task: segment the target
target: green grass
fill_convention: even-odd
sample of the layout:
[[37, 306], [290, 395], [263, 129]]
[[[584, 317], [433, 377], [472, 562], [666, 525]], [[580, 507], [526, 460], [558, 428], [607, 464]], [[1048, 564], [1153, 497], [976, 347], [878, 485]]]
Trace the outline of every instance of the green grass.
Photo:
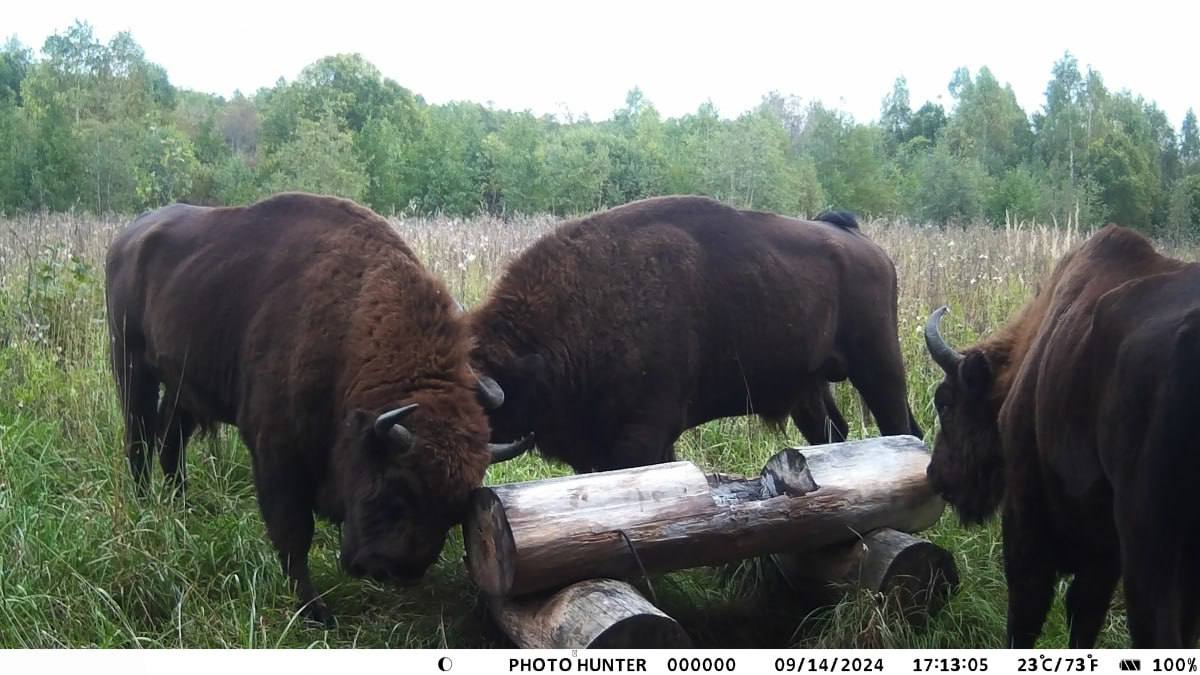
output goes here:
[[[400, 590], [346, 577], [337, 570], [336, 532], [320, 525], [312, 554], [315, 580], [339, 618], [338, 628], [324, 631], [300, 620], [257, 511], [247, 454], [230, 429], [192, 444], [187, 458], [191, 484], [186, 506], [156, 491], [149, 500], [135, 500], [120, 446], [121, 428], [115, 394], [107, 371], [101, 265], [105, 245], [123, 219], [85, 219], [63, 216], [0, 221], [0, 647], [305, 647], [481, 647], [507, 644], [489, 623], [460, 563], [464, 551], [457, 530], [422, 586]], [[948, 512], [928, 536], [954, 553], [963, 579], [960, 591], [925, 630], [916, 631], [896, 621], [865, 595], [816, 611], [789, 600], [764, 568], [753, 564], [664, 575], [650, 580], [662, 609], [678, 618], [701, 646], [776, 646], [999, 647], [1004, 637], [1005, 595], [997, 526], [964, 530]], [[1038, 228], [939, 230], [873, 222], [866, 228], [895, 258], [901, 283], [901, 333], [915, 411], [925, 430], [934, 428], [930, 398], [939, 376], [924, 354], [919, 332], [927, 312], [945, 301], [953, 307], [945, 332], [954, 343], [964, 344], [1001, 323], [1025, 298], [1056, 257], [1080, 235]], [[426, 263], [468, 306], [478, 301], [508, 259], [553, 225], [545, 218], [505, 222], [488, 219], [397, 221], [398, 228]], [[685, 433], [678, 454], [707, 468], [754, 474], [779, 447], [803, 442], [793, 427], [776, 433], [751, 420], [721, 420]], [[564, 469], [527, 456], [492, 470], [487, 481], [498, 483], [564, 474]], [[857, 438], [871, 435], [852, 390], [840, 384], [836, 393]], [[1065, 647], [1065, 628], [1060, 607], [1055, 607], [1041, 644]], [[1127, 640], [1121, 611], [1115, 611], [1101, 638], [1105, 646], [1123, 646]]]

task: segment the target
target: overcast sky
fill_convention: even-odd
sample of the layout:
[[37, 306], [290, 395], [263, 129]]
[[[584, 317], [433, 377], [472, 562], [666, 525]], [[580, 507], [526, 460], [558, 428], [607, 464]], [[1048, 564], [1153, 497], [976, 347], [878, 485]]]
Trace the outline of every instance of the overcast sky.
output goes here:
[[724, 116], [735, 116], [755, 105], [771, 89], [836, 106], [864, 121], [877, 118], [881, 99], [899, 74], [908, 78], [914, 108], [929, 99], [950, 103], [947, 85], [955, 68], [989, 66], [1001, 82], [1010, 82], [1027, 113], [1040, 108], [1052, 65], [1067, 50], [1102, 73], [1110, 90], [1127, 88], [1157, 102], [1177, 128], [1188, 107], [1200, 108], [1200, 3], [1147, 0], [1117, 4], [1019, 0], [1000, 2], [857, 2], [853, 0], [682, 2], [607, 0], [591, 2], [474, 1], [436, 0], [422, 2], [327, 0], [318, 4], [215, 0], [136, 2], [132, 1], [10, 0], [0, 20], [0, 31], [34, 47], [78, 18], [92, 23], [100, 39], [128, 29], [151, 60], [165, 67], [174, 85], [226, 95], [272, 85], [280, 76], [293, 80], [302, 67], [327, 54], [358, 51], [388, 76], [434, 103], [462, 99], [543, 113], [586, 113], [594, 119], [607, 118], [633, 86], [639, 86], [662, 113], [670, 117], [693, 111], [709, 98]]

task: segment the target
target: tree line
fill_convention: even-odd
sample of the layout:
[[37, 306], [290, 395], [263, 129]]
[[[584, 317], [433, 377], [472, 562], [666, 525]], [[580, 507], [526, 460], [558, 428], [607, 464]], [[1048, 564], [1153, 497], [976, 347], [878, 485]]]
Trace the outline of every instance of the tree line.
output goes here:
[[950, 107], [929, 101], [915, 108], [902, 77], [883, 98], [878, 122], [863, 123], [819, 102], [769, 93], [756, 108], [729, 119], [708, 103], [678, 118], [664, 118], [636, 88], [607, 121], [540, 116], [467, 102], [429, 104], [357, 55], [330, 55], [307, 66], [294, 80], [229, 98], [177, 88], [127, 32], [102, 43], [88, 24], [79, 22], [46, 40], [38, 53], [10, 38], [0, 52], [0, 209], [6, 213], [42, 210], [132, 213], [177, 200], [203, 204], [241, 204], [283, 189], [331, 193], [361, 201], [384, 213], [580, 213], [657, 194], [703, 193], [741, 206], [797, 214], [813, 214], [828, 207], [939, 224], [1014, 221], [1120, 223], [1145, 230], [1200, 232], [1200, 136], [1194, 111], [1189, 111], [1177, 132], [1156, 104], [1130, 92], [1108, 90], [1099, 72], [1081, 67], [1069, 52], [1052, 67], [1042, 109], [1027, 113], [988, 68], [956, 70], [949, 82]]

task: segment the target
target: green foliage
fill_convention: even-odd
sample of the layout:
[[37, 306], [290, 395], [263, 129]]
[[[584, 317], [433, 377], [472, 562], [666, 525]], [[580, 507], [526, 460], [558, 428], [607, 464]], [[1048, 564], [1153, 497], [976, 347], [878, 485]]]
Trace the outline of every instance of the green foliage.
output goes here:
[[432, 105], [382, 74], [359, 54], [337, 54], [316, 60], [296, 76], [247, 96], [224, 97], [176, 89], [127, 32], [101, 42], [87, 23], [77, 23], [46, 41], [37, 54], [10, 39], [0, 51], [0, 212], [83, 208], [95, 212], [132, 212], [178, 200], [210, 204], [239, 204], [283, 188], [349, 195], [384, 213], [452, 214], [580, 213], [661, 194], [703, 194], [746, 207], [806, 215], [830, 206], [872, 215], [901, 215], [940, 222], [1023, 220], [1094, 223], [1111, 218], [1144, 229], [1163, 227], [1179, 209], [1182, 178], [1200, 173], [1200, 135], [1192, 112], [1177, 132], [1156, 105], [1126, 92], [1110, 93], [1096, 70], [1083, 71], [1069, 52], [1053, 66], [1043, 107], [1027, 117], [1012, 91], [987, 68], [953, 73], [950, 109], [930, 100], [916, 106], [902, 76], [883, 98], [878, 123], [860, 123], [836, 109], [771, 92], [750, 112], [722, 116], [710, 102], [681, 117], [665, 119], [641, 91], [633, 88], [609, 120], [560, 119], [463, 102]]
[[610, 149], [614, 172], [612, 184], [613, 194], [606, 195], [608, 203], [620, 203], [663, 193], [666, 182], [667, 170], [666, 134], [660, 114], [636, 87], [627, 94], [625, 107], [614, 112], [611, 126], [616, 133], [615, 141]]
[[575, 124], [564, 128], [549, 137], [545, 150], [545, 160], [541, 169], [548, 197], [547, 210], [557, 213], [578, 214], [589, 212], [601, 208], [604, 204], [604, 196], [611, 189], [609, 183], [613, 168], [609, 152], [611, 138], [592, 124]]
[[334, 195], [359, 201], [367, 190], [368, 180], [365, 171], [353, 152], [353, 138], [349, 131], [341, 128], [331, 114], [318, 120], [299, 119], [294, 137], [267, 156], [263, 164], [264, 183], [270, 192], [301, 191]]
[[29, 180], [30, 197], [29, 203], [32, 208], [60, 211], [69, 209], [84, 197], [80, 186], [83, 185], [82, 164], [83, 149], [65, 109], [57, 103], [48, 104], [30, 111], [32, 134]]
[[913, 114], [906, 136], [906, 140], [911, 140], [917, 138], [923, 138], [932, 143], [939, 141], [941, 132], [947, 124], [947, 117], [944, 109], [940, 104], [927, 102]]
[[[487, 130], [487, 111], [478, 105], [466, 103], [452, 103], [444, 106], [435, 106], [428, 113], [425, 125], [416, 145], [412, 170], [413, 204], [418, 211], [425, 213], [439, 212], [455, 215], [466, 215], [474, 213], [489, 205], [485, 198], [485, 181], [487, 174], [484, 162], [483, 140]], [[499, 205], [491, 203], [493, 210]]]
[[1200, 130], [1198, 130], [1197, 119], [1194, 109], [1189, 109], [1181, 125], [1180, 140], [1180, 158], [1191, 173], [1200, 170]]
[[543, 167], [546, 162], [546, 150], [544, 141], [548, 133], [543, 127], [543, 122], [526, 111], [508, 116], [498, 130], [489, 134], [483, 139], [482, 148], [485, 163], [489, 170], [487, 181], [490, 202], [499, 212], [533, 214], [544, 212], [549, 209], [549, 193], [543, 177]]
[[1200, 174], [1185, 177], [1177, 183], [1171, 196], [1169, 223], [1178, 231], [1191, 237], [1200, 236]]
[[1052, 69], [1053, 77], [1046, 89], [1046, 101], [1043, 113], [1035, 116], [1034, 123], [1037, 133], [1037, 142], [1042, 160], [1048, 164], [1066, 167], [1070, 181], [1074, 181], [1077, 175], [1076, 167], [1086, 151], [1088, 140], [1088, 134], [1085, 125], [1087, 118], [1084, 108], [1090, 102], [1099, 98], [1099, 91], [1093, 87], [1090, 96], [1078, 67], [1078, 61], [1068, 52]]
[[32, 180], [33, 155], [32, 136], [29, 122], [20, 109], [11, 102], [0, 102], [0, 213], [10, 214], [33, 207]]
[[1031, 221], [1038, 215], [1042, 194], [1037, 177], [1026, 167], [1022, 166], [1008, 170], [990, 192], [987, 198], [986, 211], [987, 219], [993, 223]]
[[136, 192], [141, 209], [175, 201], [190, 195], [194, 177], [199, 172], [199, 164], [190, 139], [179, 130], [169, 127], [150, 126], [143, 135], [135, 163]]
[[885, 96], [882, 105], [879, 123], [890, 150], [909, 140], [913, 119], [906, 79], [901, 77], [896, 79], [892, 92]]
[[965, 69], [960, 69], [951, 85], [951, 90], [957, 101], [955, 114], [946, 127], [944, 139], [955, 154], [961, 157], [972, 157], [979, 161], [991, 175], [999, 175], [1020, 163], [1032, 151], [1033, 135], [1025, 114], [1018, 104], [1011, 87], [1000, 85], [988, 68], [983, 67], [973, 81]]
[[890, 178], [891, 167], [885, 152], [883, 135], [878, 127], [858, 125], [845, 115], [828, 109], [819, 104], [814, 104], [808, 109], [805, 124], [799, 138], [801, 151], [811, 156], [829, 205], [868, 214], [893, 213], [898, 205], [896, 186]]
[[920, 158], [915, 165], [915, 188], [909, 197], [910, 211], [915, 214], [923, 221], [939, 224], [967, 224], [982, 220], [988, 176], [978, 159], [956, 157], [945, 144], [938, 144], [932, 152]]
[[1096, 139], [1088, 149], [1088, 174], [1098, 186], [1100, 198], [1107, 208], [1104, 213], [1107, 220], [1132, 227], [1149, 228], [1151, 214], [1158, 187], [1153, 165], [1144, 148], [1136, 144], [1132, 136], [1124, 130], [1117, 128], [1104, 137]]
[[0, 51], [0, 105], [7, 104], [19, 105], [21, 101], [21, 94], [22, 84], [33, 64], [33, 56], [32, 51], [25, 47], [13, 37], [8, 39]]
[[246, 204], [255, 200], [261, 193], [258, 185], [256, 172], [243, 155], [233, 154], [226, 158], [215, 168], [212, 178], [214, 194], [218, 196], [221, 202], [228, 204]]

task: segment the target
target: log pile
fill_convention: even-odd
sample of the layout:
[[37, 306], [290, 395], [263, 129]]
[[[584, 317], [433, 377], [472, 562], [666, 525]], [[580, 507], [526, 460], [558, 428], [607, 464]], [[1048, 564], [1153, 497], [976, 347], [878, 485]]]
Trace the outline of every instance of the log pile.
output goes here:
[[[493, 616], [518, 645], [530, 647], [633, 646], [670, 646], [685, 638], [675, 624], [627, 585], [607, 580], [636, 579], [656, 573], [732, 562], [772, 554], [788, 578], [859, 584], [879, 592], [919, 587], [954, 565], [932, 545], [904, 534], [923, 530], [937, 521], [944, 507], [924, 478], [930, 455], [922, 442], [911, 436], [896, 436], [783, 451], [771, 458], [758, 477], [705, 474], [689, 461], [482, 488], [474, 492], [464, 529], [469, 575], [488, 598]], [[935, 570], [925, 573], [926, 560], [939, 560]], [[640, 625], [659, 626], [643, 630], [629, 629]]]

